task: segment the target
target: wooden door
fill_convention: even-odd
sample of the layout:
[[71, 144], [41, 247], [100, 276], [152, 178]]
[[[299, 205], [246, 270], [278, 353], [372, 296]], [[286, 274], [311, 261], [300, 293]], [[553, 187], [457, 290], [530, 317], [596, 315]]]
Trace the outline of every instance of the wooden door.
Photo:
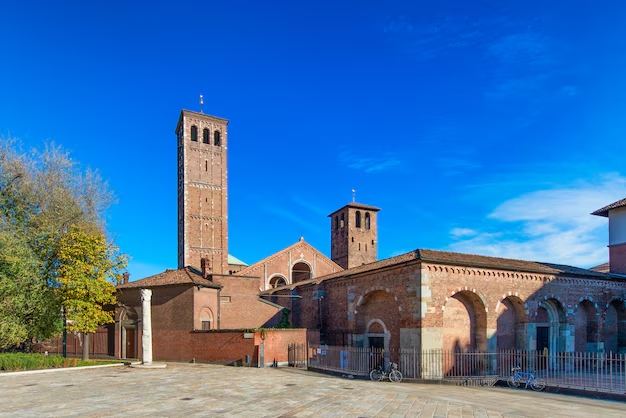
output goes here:
[[136, 358], [135, 333], [135, 329], [130, 328], [132, 329], [126, 329], [126, 358]]

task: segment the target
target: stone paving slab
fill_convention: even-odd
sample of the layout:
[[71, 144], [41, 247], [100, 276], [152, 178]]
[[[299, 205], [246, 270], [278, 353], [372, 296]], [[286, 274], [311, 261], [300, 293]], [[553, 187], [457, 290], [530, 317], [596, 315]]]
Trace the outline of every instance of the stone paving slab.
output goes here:
[[194, 364], [169, 364], [166, 369], [140, 369], [124, 367], [76, 370], [72, 373], [58, 373], [11, 375], [7, 374], [0, 375], [0, 417], [64, 416], [103, 417], [129, 416], [138, 417], [170, 416], [199, 417], [420, 417], [450, 418], [457, 417], [626, 417], [626, 403], [504, 388], [462, 387], [443, 385], [379, 382], [334, 377], [292, 368], [264, 369]]

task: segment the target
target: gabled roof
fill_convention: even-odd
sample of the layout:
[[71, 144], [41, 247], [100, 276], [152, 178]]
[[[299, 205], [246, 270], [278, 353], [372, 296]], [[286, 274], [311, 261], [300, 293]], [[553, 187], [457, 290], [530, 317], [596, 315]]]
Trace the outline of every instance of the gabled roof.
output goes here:
[[347, 207], [372, 211], [375, 212], [382, 210], [380, 208], [368, 205], [355, 202], [351, 202], [328, 215], [329, 217], [342, 210]]
[[151, 287], [178, 285], [200, 285], [211, 288], [220, 289], [223, 287], [222, 286], [204, 278], [201, 271], [189, 266], [184, 268], [173, 270], [168, 269], [164, 272], [139, 280], [116, 286], [117, 289], [144, 288]]
[[617, 276], [587, 269], [564, 265], [549, 263], [520, 260], [478, 255], [442, 251], [423, 249], [418, 249], [407, 253], [372, 263], [366, 264], [320, 277], [302, 281], [263, 292], [271, 293], [275, 290], [287, 288], [293, 288], [308, 284], [313, 284], [332, 279], [362, 274], [389, 267], [412, 262], [428, 262], [440, 264], [481, 268], [488, 268], [519, 272], [558, 275], [580, 276], [599, 279], [611, 279]]
[[609, 262], [607, 262], [590, 268], [590, 270], [603, 273], [609, 273], [610, 271], [610, 266]]
[[270, 262], [274, 259], [279, 257], [288, 252], [301, 246], [305, 246], [309, 248], [315, 252], [319, 258], [318, 261], [325, 261], [329, 265], [339, 270], [343, 270], [343, 268], [331, 260], [322, 253], [306, 242], [302, 236], [299, 241], [295, 243], [290, 246], [283, 249], [245, 268], [238, 272], [238, 275], [245, 275], [252, 271], [260, 265]]
[[249, 266], [246, 263], [233, 256], [230, 254], [228, 254], [228, 264], [230, 265], [234, 265]]
[[604, 207], [591, 213], [593, 215], [608, 217], [609, 211], [615, 209], [623, 207], [626, 207], [626, 198], [625, 198], [618, 201]]

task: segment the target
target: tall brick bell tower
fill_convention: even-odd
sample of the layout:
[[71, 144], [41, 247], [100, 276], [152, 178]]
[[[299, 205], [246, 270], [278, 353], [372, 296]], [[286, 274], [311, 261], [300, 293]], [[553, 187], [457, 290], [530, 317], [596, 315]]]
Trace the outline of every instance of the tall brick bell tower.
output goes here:
[[201, 267], [201, 257], [208, 261], [209, 274], [226, 274], [228, 267], [228, 227], [227, 204], [227, 130], [228, 120], [200, 113], [183, 110], [180, 115], [176, 131], [178, 147], [178, 268], [189, 266]]
[[377, 213], [380, 208], [353, 202], [328, 215], [331, 219], [331, 260], [346, 269], [377, 261]]

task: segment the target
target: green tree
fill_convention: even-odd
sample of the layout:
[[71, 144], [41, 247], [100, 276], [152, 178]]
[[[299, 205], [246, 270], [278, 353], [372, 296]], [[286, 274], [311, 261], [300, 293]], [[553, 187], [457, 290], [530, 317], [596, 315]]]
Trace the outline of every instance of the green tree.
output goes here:
[[6, 349], [18, 347], [28, 349], [32, 339], [49, 339], [61, 326], [58, 293], [41, 278], [41, 263], [23, 238], [16, 234], [3, 231], [0, 236], [0, 348]]
[[[21, 152], [18, 141], [0, 137], [0, 235], [5, 236], [0, 242], [0, 252], [4, 254], [0, 261], [0, 302], [12, 301], [7, 306], [30, 307], [31, 311], [22, 309], [13, 309], [11, 315], [3, 315], [0, 324], [6, 337], [2, 342], [3, 346], [19, 346], [33, 340], [60, 333], [62, 323], [60, 315], [62, 305], [74, 322], [71, 328], [92, 333], [98, 325], [110, 322], [110, 314], [92, 307], [88, 303], [113, 304], [113, 284], [104, 285], [101, 279], [115, 281], [126, 259], [107, 238], [104, 212], [114, 201], [113, 195], [97, 173], [90, 170], [82, 171], [77, 163], [60, 147], [48, 143], [41, 151]], [[92, 262], [97, 266], [89, 270], [86, 265]], [[34, 313], [35, 306], [42, 309]]]

